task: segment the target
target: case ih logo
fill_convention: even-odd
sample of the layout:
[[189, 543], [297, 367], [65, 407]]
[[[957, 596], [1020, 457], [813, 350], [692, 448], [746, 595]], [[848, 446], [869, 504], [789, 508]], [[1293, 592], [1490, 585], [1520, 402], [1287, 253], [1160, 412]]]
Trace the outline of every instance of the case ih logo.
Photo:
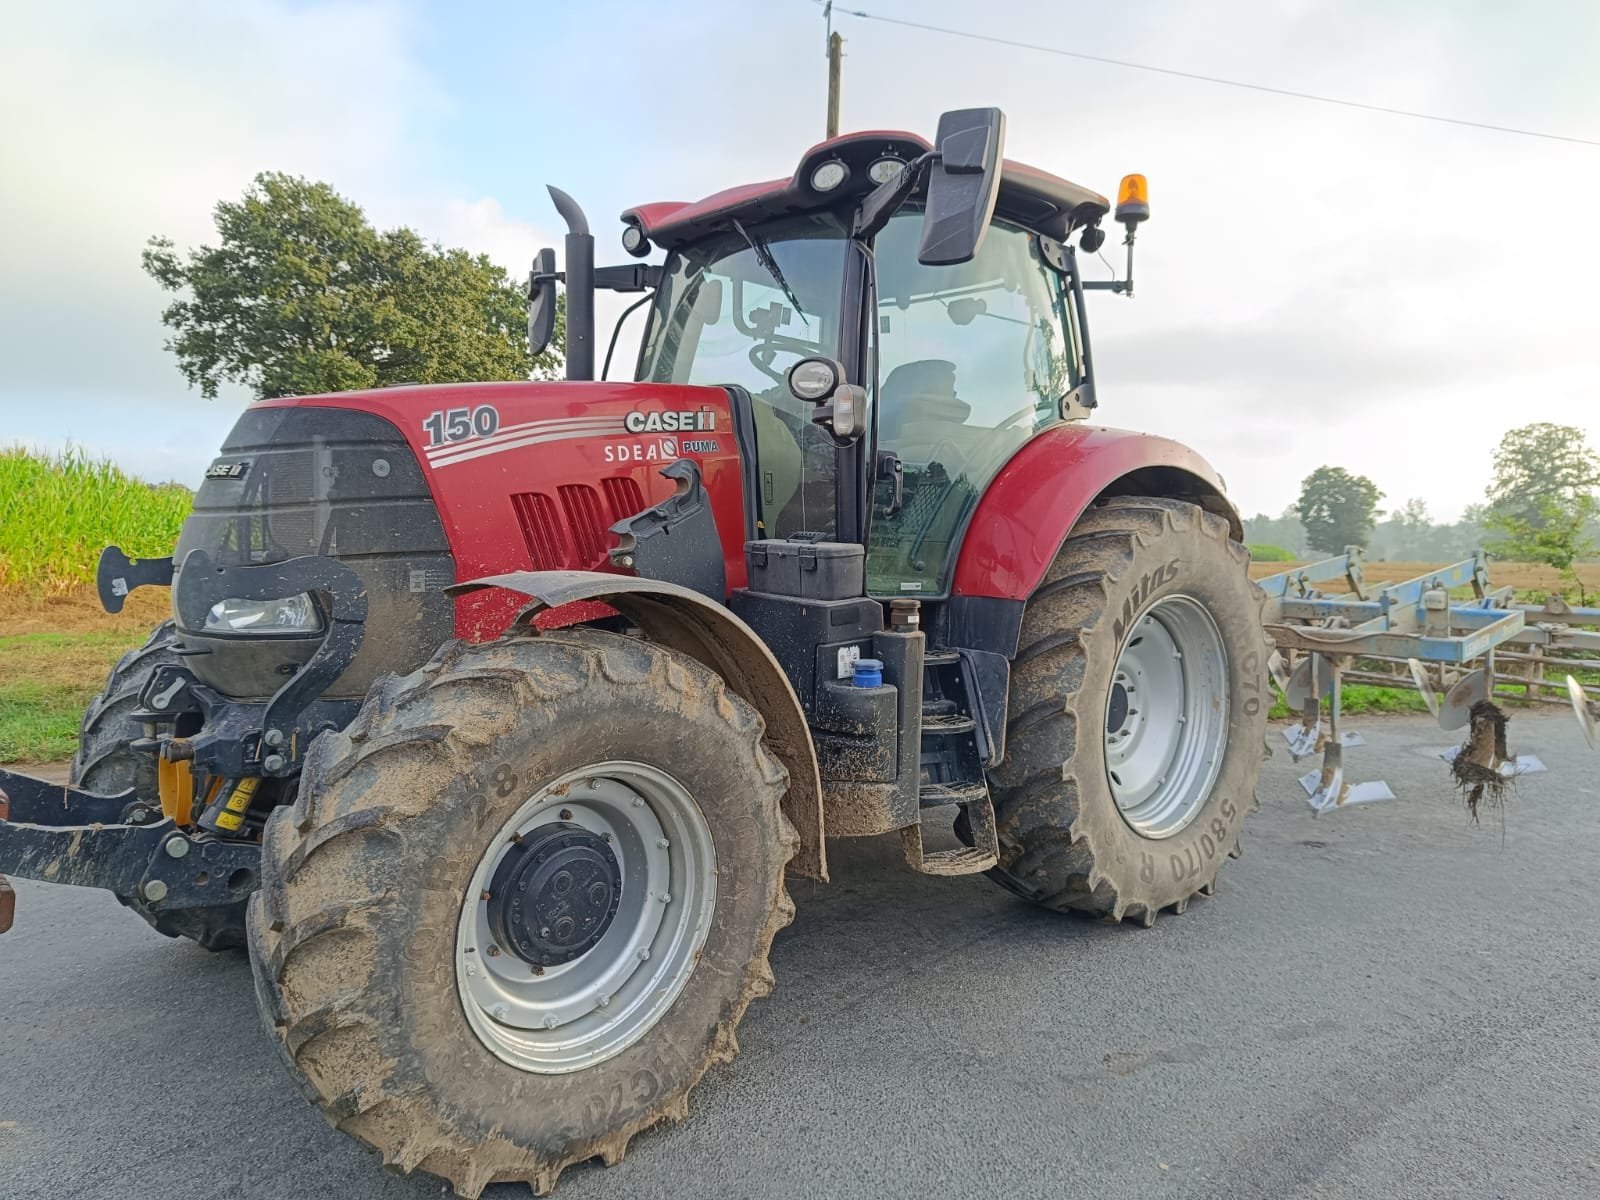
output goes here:
[[250, 460], [239, 460], [231, 462], [216, 461], [206, 469], [205, 478], [210, 479], [239, 479], [244, 477], [250, 466]]
[[664, 432], [713, 432], [715, 428], [715, 413], [713, 409], [706, 407], [698, 410], [640, 411], [636, 410], [627, 414], [624, 420], [626, 431], [633, 434]]

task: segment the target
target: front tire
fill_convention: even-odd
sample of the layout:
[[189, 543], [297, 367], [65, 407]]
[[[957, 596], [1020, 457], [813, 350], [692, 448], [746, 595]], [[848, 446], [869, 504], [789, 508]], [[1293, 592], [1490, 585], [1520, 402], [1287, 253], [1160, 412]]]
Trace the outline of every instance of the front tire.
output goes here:
[[1181, 912], [1195, 893], [1211, 894], [1223, 859], [1238, 852], [1240, 829], [1255, 800], [1269, 700], [1265, 666], [1272, 647], [1261, 623], [1262, 593], [1248, 580], [1248, 555], [1221, 518], [1182, 501], [1130, 496], [1102, 501], [1083, 515], [1026, 608], [1009, 698], [1006, 757], [990, 776], [1000, 839], [1000, 864], [990, 875], [1004, 887], [1045, 907], [1151, 922], [1163, 907]]
[[[596, 1156], [615, 1163], [640, 1129], [687, 1114], [687, 1094], [708, 1068], [736, 1054], [735, 1029], [750, 1000], [771, 990], [770, 942], [793, 913], [782, 876], [798, 840], [779, 810], [788, 776], [763, 745], [760, 716], [697, 662], [639, 639], [580, 629], [448, 647], [412, 676], [380, 680], [347, 731], [323, 735], [311, 750], [297, 800], [268, 821], [261, 890], [250, 906], [250, 940], [262, 1013], [303, 1089], [334, 1123], [404, 1171], [420, 1169], [446, 1178], [461, 1196], [476, 1197], [489, 1182], [522, 1181], [544, 1194], [566, 1166]], [[588, 909], [565, 904], [587, 894]]]

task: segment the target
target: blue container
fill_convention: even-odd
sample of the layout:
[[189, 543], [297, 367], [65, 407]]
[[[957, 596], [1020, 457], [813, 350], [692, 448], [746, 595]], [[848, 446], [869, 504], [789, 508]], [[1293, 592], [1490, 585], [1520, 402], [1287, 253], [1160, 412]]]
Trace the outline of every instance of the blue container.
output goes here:
[[855, 661], [853, 665], [853, 686], [859, 688], [866, 688], [883, 686], [882, 660], [863, 658]]

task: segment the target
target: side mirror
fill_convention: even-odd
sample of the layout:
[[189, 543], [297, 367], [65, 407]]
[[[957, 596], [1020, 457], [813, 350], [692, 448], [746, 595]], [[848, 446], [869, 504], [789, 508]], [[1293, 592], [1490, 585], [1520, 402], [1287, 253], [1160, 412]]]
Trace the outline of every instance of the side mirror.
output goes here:
[[848, 440], [861, 436], [865, 432], [867, 395], [864, 388], [844, 382], [844, 370], [836, 360], [820, 357], [809, 357], [796, 362], [787, 372], [789, 391], [798, 399], [815, 405], [811, 421], [829, 430], [836, 438]]
[[994, 211], [998, 195], [1005, 129], [1005, 116], [997, 107], [949, 111], [941, 116], [937, 134], [937, 156], [928, 178], [926, 207], [918, 256], [919, 263], [930, 266], [953, 265], [969, 262], [977, 252]]
[[553, 338], [556, 318], [556, 283], [555, 254], [553, 249], [546, 248], [539, 251], [534, 260], [529, 282], [528, 325], [529, 350], [531, 355], [537, 355], [547, 348]]

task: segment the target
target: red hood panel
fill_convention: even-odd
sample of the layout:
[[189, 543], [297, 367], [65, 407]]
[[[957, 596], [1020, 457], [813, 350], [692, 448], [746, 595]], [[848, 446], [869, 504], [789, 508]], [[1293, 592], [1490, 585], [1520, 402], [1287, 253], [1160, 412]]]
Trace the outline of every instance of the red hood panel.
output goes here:
[[[699, 462], [724, 550], [729, 588], [744, 586], [745, 496], [729, 395], [723, 389], [639, 383], [515, 382], [416, 386], [264, 401], [263, 406], [301, 405], [350, 408], [379, 415], [402, 431], [428, 478], [455, 556], [458, 581], [515, 570], [538, 569], [612, 570], [605, 552], [617, 542], [608, 527], [673, 494], [673, 485], [658, 472], [679, 457]], [[457, 634], [474, 639], [498, 636], [524, 601], [508, 593], [485, 591], [460, 598], [457, 609]]]

